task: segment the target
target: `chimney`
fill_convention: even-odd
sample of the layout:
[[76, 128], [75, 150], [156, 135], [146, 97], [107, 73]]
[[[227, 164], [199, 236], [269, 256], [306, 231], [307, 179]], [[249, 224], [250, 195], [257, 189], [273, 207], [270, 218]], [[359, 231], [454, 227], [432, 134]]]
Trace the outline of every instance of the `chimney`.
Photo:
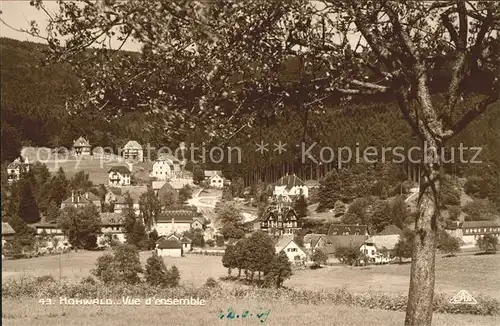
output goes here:
[[89, 194], [90, 193], [86, 192], [86, 199], [89, 199]]

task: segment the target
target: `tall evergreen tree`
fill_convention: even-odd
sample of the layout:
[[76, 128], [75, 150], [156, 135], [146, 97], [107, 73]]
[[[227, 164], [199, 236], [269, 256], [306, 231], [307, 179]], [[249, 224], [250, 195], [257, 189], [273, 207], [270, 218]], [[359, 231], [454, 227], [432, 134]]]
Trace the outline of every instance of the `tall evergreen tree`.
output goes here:
[[29, 224], [39, 222], [40, 220], [40, 215], [36, 198], [33, 192], [33, 184], [35, 183], [35, 179], [31, 173], [26, 173], [21, 177], [19, 185], [19, 201], [17, 213], [25, 222]]
[[140, 197], [139, 201], [140, 209], [140, 213], [145, 225], [148, 230], [151, 230], [152, 226], [156, 223], [158, 217], [161, 212], [161, 205], [160, 201], [156, 195], [152, 188], [148, 188], [147, 192], [143, 193]]
[[301, 194], [296, 200], [294, 204], [294, 209], [296, 213], [298, 218], [303, 218], [307, 216], [308, 214], [308, 205], [307, 200], [303, 194]]
[[58, 207], [61, 205], [62, 201], [69, 197], [70, 193], [69, 182], [62, 167], [60, 167], [56, 175], [52, 178], [51, 183], [51, 189], [50, 200], [54, 201]]

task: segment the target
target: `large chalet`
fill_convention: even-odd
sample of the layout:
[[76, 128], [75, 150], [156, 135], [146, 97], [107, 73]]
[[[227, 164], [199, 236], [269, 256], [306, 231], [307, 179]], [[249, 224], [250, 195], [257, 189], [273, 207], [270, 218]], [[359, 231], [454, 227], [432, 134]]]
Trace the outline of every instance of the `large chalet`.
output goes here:
[[272, 235], [295, 234], [300, 230], [300, 224], [296, 213], [292, 207], [279, 204], [276, 205], [270, 205], [262, 216], [260, 223], [260, 227], [262, 231], [267, 232]]

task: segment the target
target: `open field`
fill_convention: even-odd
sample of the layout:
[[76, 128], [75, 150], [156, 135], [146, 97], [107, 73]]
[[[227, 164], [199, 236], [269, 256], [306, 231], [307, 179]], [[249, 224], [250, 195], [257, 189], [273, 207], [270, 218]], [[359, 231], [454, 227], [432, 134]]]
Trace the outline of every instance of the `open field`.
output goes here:
[[[402, 265], [388, 265], [350, 268], [345, 266], [338, 266], [326, 267], [315, 270], [296, 270], [291, 278], [285, 282], [286, 286], [298, 289], [319, 290], [326, 290], [345, 286], [349, 291], [356, 292], [376, 291], [405, 294], [408, 292], [409, 282], [410, 264]], [[464, 289], [472, 293], [481, 293], [495, 298], [500, 299], [500, 255], [475, 256], [470, 254], [452, 258], [443, 259], [438, 255], [436, 259], [436, 292], [446, 293], [451, 296]], [[180, 258], [170, 257], [163, 257], [167, 266], [174, 264], [181, 270], [181, 283], [197, 285], [202, 285], [208, 277], [218, 278], [227, 275], [227, 270], [222, 265], [220, 256], [188, 255]], [[51, 273], [55, 278], [59, 277], [59, 256], [47, 256], [29, 259], [3, 261], [3, 279], [25, 275], [43, 276]], [[66, 254], [61, 257], [62, 269], [62, 276], [71, 278], [88, 276], [97, 258], [104, 252], [82, 252]], [[140, 256], [143, 265], [151, 253], [143, 251]]]
[[[359, 268], [351, 268], [343, 266], [328, 267], [315, 270], [298, 270], [287, 284], [297, 288], [313, 290], [314, 289], [325, 289], [346, 286], [348, 290], [355, 292], [374, 291], [401, 293], [407, 293], [409, 286], [409, 280], [411, 264], [377, 265]], [[436, 282], [435, 286], [436, 292], [446, 293], [452, 296], [461, 290], [466, 290], [472, 294], [478, 292], [495, 298], [500, 299], [500, 255], [490, 255], [476, 256], [469, 254], [451, 258], [443, 258], [438, 254], [436, 258]]]
[[[66, 254], [60, 256], [50, 256], [38, 257], [30, 259], [10, 260], [6, 260], [2, 262], [2, 278], [20, 277], [24, 275], [41, 276], [50, 274], [56, 278], [60, 276], [60, 260], [61, 258], [62, 276], [69, 278], [79, 278], [89, 276], [90, 272], [95, 266], [96, 259], [105, 252], [82, 251], [74, 253]], [[217, 277], [227, 275], [227, 270], [221, 265], [221, 257], [198, 255], [189, 255], [186, 257], [163, 257], [167, 266], [174, 264], [178, 267], [181, 273], [181, 282], [184, 284], [202, 285], [208, 277]], [[141, 263], [145, 265], [147, 259], [151, 256], [151, 252], [140, 252]]]
[[[2, 302], [2, 324], [9, 326], [24, 325], [36, 326], [99, 325], [113, 326], [132, 325], [255, 325], [263, 324], [268, 325], [333, 325], [346, 326], [350, 325], [363, 326], [398, 326], [404, 324], [404, 313], [342, 306], [294, 304], [279, 301], [267, 302], [254, 300], [222, 301], [208, 301], [206, 306], [147, 306], [143, 304], [139, 306], [60, 306], [59, 303], [51, 306], [41, 305], [35, 300], [22, 301], [9, 299]], [[433, 319], [433, 325], [440, 326], [491, 326], [500, 324], [500, 319], [495, 316], [452, 315], [434, 314]], [[220, 311], [226, 312], [230, 306], [236, 315], [248, 309], [249, 313], [245, 319], [240, 317], [231, 320], [218, 318]], [[255, 315], [269, 311], [268, 317], [263, 323]]]

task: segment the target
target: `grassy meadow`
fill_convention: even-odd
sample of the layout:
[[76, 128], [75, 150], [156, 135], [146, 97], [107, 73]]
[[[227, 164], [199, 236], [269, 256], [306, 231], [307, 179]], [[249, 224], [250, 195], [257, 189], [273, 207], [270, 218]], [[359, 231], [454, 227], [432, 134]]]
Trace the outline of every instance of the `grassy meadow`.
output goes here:
[[[404, 313], [374, 309], [370, 309], [342, 306], [301, 304], [292, 304], [278, 301], [266, 302], [255, 300], [222, 301], [216, 300], [207, 302], [206, 306], [147, 306], [143, 303], [139, 306], [62, 306], [58, 303], [50, 306], [40, 304], [37, 300], [19, 301], [14, 299], [2, 301], [2, 324], [9, 326], [44, 326], [49, 325], [53, 326], [102, 325], [111, 326], [134, 325], [278, 325], [332, 325], [345, 326], [349, 325], [364, 326], [398, 326], [404, 324]], [[480, 316], [433, 314], [433, 325], [440, 326], [491, 326], [500, 324], [499, 316]], [[227, 317], [227, 310], [231, 307], [234, 314], [241, 317], [232, 319], [219, 319], [219, 315], [222, 310]], [[255, 315], [269, 311], [267, 318], [262, 315], [261, 320]], [[240, 316], [246, 310], [250, 311], [245, 319]]]
[[[295, 270], [293, 276], [285, 282], [285, 286], [296, 289], [319, 290], [326, 290], [345, 286], [350, 292], [359, 292], [376, 291], [403, 294], [407, 293], [409, 285], [410, 264], [396, 265], [389, 265], [361, 267], [330, 266], [315, 270]], [[461, 290], [466, 290], [471, 293], [481, 293], [495, 298], [500, 299], [500, 255], [490, 255], [476, 256], [470, 254], [449, 258], [442, 258], [439, 254], [436, 258], [436, 291], [452, 296]], [[2, 270], [3, 279], [26, 275], [39, 276], [51, 274], [58, 279], [61, 265], [62, 277], [77, 278], [88, 276], [97, 258], [104, 252], [81, 251], [60, 256], [47, 256], [28, 259], [3, 261]], [[187, 255], [186, 257], [163, 257], [167, 266], [174, 264], [178, 267], [181, 273], [181, 283], [188, 285], [202, 286], [208, 277], [218, 278], [227, 275], [227, 270], [222, 265], [220, 256]], [[151, 254], [143, 251], [140, 256], [143, 265]]]

